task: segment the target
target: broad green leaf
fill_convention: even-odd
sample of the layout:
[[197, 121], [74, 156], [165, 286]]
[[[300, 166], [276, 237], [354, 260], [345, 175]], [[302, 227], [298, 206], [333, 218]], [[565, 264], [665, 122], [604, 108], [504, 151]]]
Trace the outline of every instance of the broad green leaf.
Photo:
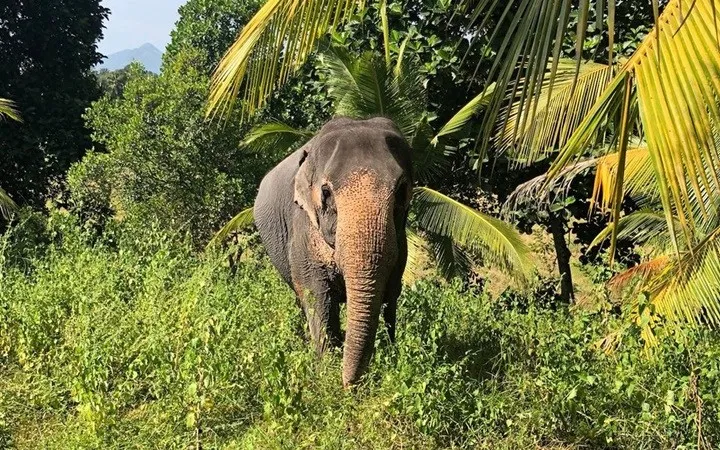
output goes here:
[[486, 265], [491, 265], [510, 270], [517, 275], [520, 280], [526, 280], [533, 267], [529, 249], [525, 245], [517, 231], [501, 220], [482, 213], [427, 187], [417, 187], [415, 191], [413, 206], [417, 213], [418, 222], [421, 228], [437, 235], [449, 237], [462, 246], [475, 249], [482, 255], [483, 261]]
[[219, 244], [226, 240], [231, 233], [237, 232], [250, 227], [254, 225], [254, 221], [253, 208], [251, 207], [240, 212], [233, 218], [219, 231], [216, 234], [208, 244], [207, 248], [210, 248]]

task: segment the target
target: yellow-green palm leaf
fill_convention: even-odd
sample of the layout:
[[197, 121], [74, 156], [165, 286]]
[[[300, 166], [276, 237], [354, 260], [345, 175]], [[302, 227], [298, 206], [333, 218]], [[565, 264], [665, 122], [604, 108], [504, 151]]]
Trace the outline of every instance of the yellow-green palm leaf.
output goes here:
[[[488, 78], [497, 82], [499, 89], [488, 108], [480, 156], [484, 156], [495, 132], [496, 123], [506, 124], [512, 111], [512, 104], [517, 101], [519, 106], [515, 111], [516, 117], [521, 117], [511, 135], [527, 126], [525, 118], [534, 116], [540, 101], [543, 90], [552, 89], [560, 71], [560, 60], [564, 38], [568, 31], [570, 22], [574, 18], [577, 23], [575, 33], [576, 53], [575, 70], [571, 72], [574, 80], [579, 76], [584, 42], [589, 22], [589, 0], [511, 0], [504, 2], [494, 0], [466, 1], [462, 3], [472, 10], [473, 17], [479, 23], [478, 28], [485, 29], [489, 19], [500, 15], [499, 22], [504, 26], [498, 26], [489, 39], [501, 43]], [[596, 4], [599, 18], [603, 17], [606, 10], [608, 16], [607, 20], [610, 52], [608, 58], [612, 66], [615, 58], [612, 52], [614, 45], [615, 8], [616, 0]], [[518, 66], [523, 68], [524, 82], [518, 80]]]
[[[656, 251], [670, 251], [669, 245], [671, 241], [666, 220], [662, 213], [652, 209], [641, 209], [621, 218], [618, 222], [617, 227], [617, 238], [622, 239], [629, 240], [636, 244], [648, 244]], [[591, 248], [600, 244], [612, 235], [615, 224], [611, 223], [597, 235], [590, 245]]]
[[441, 129], [432, 140], [432, 145], [437, 145], [441, 137], [455, 133], [461, 129], [483, 108], [489, 104], [495, 92], [496, 84], [491, 84], [482, 92], [472, 99], [457, 112]]
[[23, 121], [14, 103], [8, 99], [0, 98], [0, 118], [6, 117], [19, 122]]
[[[580, 65], [578, 74], [576, 62], [569, 59], [561, 59], [557, 64], [555, 76], [551, 79], [552, 63], [548, 68], [542, 83], [542, 90], [535, 100], [529, 101], [518, 95], [511, 107], [509, 113], [504, 116], [499, 124], [497, 143], [498, 151], [506, 153], [520, 164], [531, 164], [564, 146], [611, 81], [613, 77], [613, 68], [603, 64], [587, 62]], [[522, 80], [521, 86], [531, 80]]]
[[[659, 193], [651, 158], [647, 146], [642, 145], [629, 148], [626, 153], [624, 176], [624, 194], [633, 198], [646, 201], [659, 200]], [[619, 159], [619, 153], [611, 153], [596, 159], [596, 174], [593, 192], [593, 205], [604, 210], [611, 210], [614, 200], [614, 192], [617, 182]]]
[[17, 206], [13, 200], [8, 196], [4, 190], [0, 189], [0, 215], [6, 218], [6, 219], [10, 217], [11, 212], [15, 211], [17, 208]]
[[718, 228], [690, 251], [684, 252], [678, 257], [672, 259], [660, 274], [654, 277], [644, 289], [648, 294], [655, 313], [668, 320], [676, 323], [681, 322], [695, 324], [707, 324], [713, 327], [720, 325], [720, 228]]
[[527, 278], [533, 267], [529, 249], [524, 243], [516, 230], [501, 220], [482, 213], [427, 187], [417, 187], [415, 191], [413, 206], [416, 210], [418, 223], [421, 228], [437, 235], [449, 237], [462, 246], [475, 249], [480, 253], [486, 265], [492, 265], [511, 270], [522, 279]]
[[342, 23], [346, 22], [357, 9], [364, 6], [364, 0], [268, 0], [264, 5], [242, 30], [236, 41], [227, 52], [219, 64], [213, 76], [210, 103], [211, 110], [225, 111], [233, 105], [238, 95], [242, 95], [243, 112], [251, 113], [263, 105], [274, 88], [282, 84], [301, 67], [309, 55], [316, 47], [319, 39]]
[[242, 145], [246, 148], [259, 153], [273, 153], [277, 155], [286, 155], [293, 147], [306, 142], [312, 137], [312, 132], [305, 130], [292, 127], [284, 123], [278, 122], [271, 122], [253, 128], [244, 138]]
[[[12, 101], [6, 99], [0, 98], [0, 120], [4, 117], [17, 121], [21, 121], [21, 117]], [[17, 206], [13, 200], [7, 195], [5, 191], [0, 188], [0, 213], [3, 217], [8, 218], [11, 212], [16, 210]]]
[[216, 234], [209, 243], [207, 247], [209, 248], [219, 244], [226, 240], [231, 233], [237, 232], [250, 227], [254, 225], [254, 217], [253, 208], [251, 207], [240, 212], [234, 217], [219, 231]]
[[[554, 176], [581, 154], [613, 113], [623, 110], [632, 110], [636, 104], [641, 124], [639, 129], [634, 127], [633, 114], [624, 114], [624, 120], [615, 128], [622, 131], [615, 140], [620, 143], [632, 133], [642, 133], [645, 137], [658, 191], [669, 227], [674, 227], [673, 216], [678, 218], [684, 240], [691, 246], [695, 228], [711, 213], [714, 201], [712, 193], [720, 191], [720, 153], [714, 138], [714, 130], [720, 122], [717, 100], [720, 95], [720, 45], [713, 30], [719, 28], [718, 15], [714, 14], [713, 0], [699, 0], [692, 2], [672, 0], [663, 11], [659, 23], [633, 56], [622, 68], [616, 78], [562, 150], [550, 172]], [[614, 193], [623, 192], [624, 172], [629, 166], [618, 164], [620, 174]], [[622, 195], [615, 195], [612, 201], [612, 209], [617, 212]]]

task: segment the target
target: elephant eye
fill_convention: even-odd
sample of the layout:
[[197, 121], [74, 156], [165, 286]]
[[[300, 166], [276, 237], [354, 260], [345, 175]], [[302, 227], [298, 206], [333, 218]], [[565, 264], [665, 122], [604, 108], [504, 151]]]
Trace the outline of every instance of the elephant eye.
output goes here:
[[330, 187], [327, 185], [323, 185], [321, 189], [321, 199], [322, 211], [326, 211], [329, 205], [329, 202], [331, 198], [332, 194]]

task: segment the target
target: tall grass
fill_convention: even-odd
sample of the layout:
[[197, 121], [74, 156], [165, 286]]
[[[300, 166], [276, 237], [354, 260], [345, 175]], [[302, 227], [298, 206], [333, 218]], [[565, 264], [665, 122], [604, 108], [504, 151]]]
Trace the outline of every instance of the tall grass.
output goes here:
[[398, 344], [392, 347], [381, 333], [369, 375], [355, 391], [345, 392], [341, 385], [339, 352], [318, 360], [304, 340], [303, 325], [290, 290], [283, 284], [252, 238], [240, 246], [243, 254], [235, 275], [226, 267], [224, 255], [196, 255], [188, 242], [151, 228], [110, 230], [100, 237], [84, 232], [72, 218], [53, 215], [38, 244], [29, 245], [21, 227], [8, 232], [0, 246], [0, 447], [33, 448], [324, 448], [328, 449], [385, 448], [696, 448], [699, 441], [715, 446], [720, 443], [720, 343], [716, 332], [690, 331], [680, 339], [668, 341], [649, 359], [631, 339], [612, 357], [594, 350], [593, 344], [619, 323], [609, 312], [586, 313], [546, 307], [538, 298], [522, 298], [523, 305], [493, 301], [482, 293], [462, 292], [461, 286], [424, 281], [406, 290], [400, 300]]

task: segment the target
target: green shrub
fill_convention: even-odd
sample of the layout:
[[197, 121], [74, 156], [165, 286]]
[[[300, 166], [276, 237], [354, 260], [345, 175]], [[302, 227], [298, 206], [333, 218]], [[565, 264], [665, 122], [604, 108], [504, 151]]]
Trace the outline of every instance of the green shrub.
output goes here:
[[72, 216], [52, 214], [46, 226], [49, 247], [34, 257], [32, 270], [3, 262], [0, 279], [0, 445], [21, 448], [184, 448], [201, 443], [204, 448], [635, 448], [697, 448], [697, 412], [702, 411], [702, 438], [711, 447], [719, 444], [720, 348], [716, 333], [702, 329], [665, 341], [652, 358], [642, 355], [642, 346], [630, 339], [611, 357], [597, 351], [593, 344], [621, 323], [606, 313], [581, 313], [531, 298], [519, 305], [493, 302], [482, 294], [462, 293], [462, 286], [423, 281], [406, 290], [400, 300], [398, 343], [392, 347], [379, 332], [375, 357], [366, 381], [350, 393], [341, 388], [339, 351], [318, 360], [300, 332], [303, 325], [292, 294], [263, 257], [262, 248], [244, 247], [235, 276], [226, 268], [224, 254], [196, 255], [189, 240], [149, 226], [142, 231], [114, 225], [101, 237], [78, 226]]
[[239, 147], [245, 130], [238, 125], [240, 119], [236, 115], [228, 119], [228, 123], [205, 120], [205, 106], [209, 91], [209, 77], [206, 73], [206, 58], [200, 50], [187, 49], [166, 62], [161, 75], [157, 76], [146, 72], [136, 64], [127, 69], [127, 80], [120, 98], [106, 97], [94, 103], [85, 117], [98, 147], [70, 169], [68, 177], [71, 209], [95, 228], [101, 228], [110, 216], [123, 220], [131, 220], [148, 225], [153, 222], [162, 223], [165, 229], [189, 232], [196, 244], [203, 245], [221, 225], [253, 200], [259, 180], [280, 156], [269, 154], [253, 154]]

